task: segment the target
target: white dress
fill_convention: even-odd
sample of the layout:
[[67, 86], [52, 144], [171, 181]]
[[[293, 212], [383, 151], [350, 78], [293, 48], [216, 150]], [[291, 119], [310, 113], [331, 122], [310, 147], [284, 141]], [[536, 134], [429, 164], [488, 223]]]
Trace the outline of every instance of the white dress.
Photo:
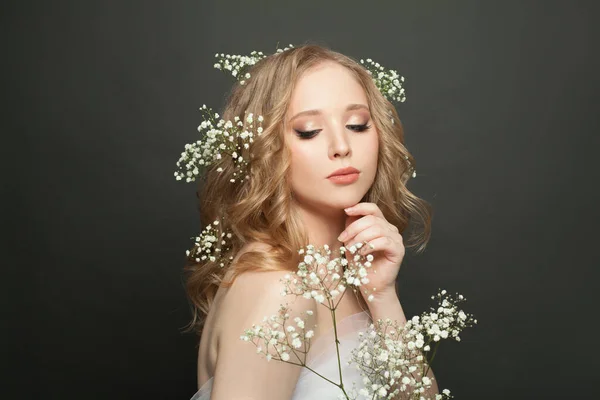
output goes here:
[[[337, 322], [338, 337], [340, 341], [339, 348], [343, 381], [347, 393], [351, 392], [354, 382], [357, 392], [362, 386], [362, 378], [355, 364], [347, 365], [351, 355], [351, 350], [357, 347], [359, 343], [358, 332], [366, 332], [371, 320], [368, 312], [362, 311], [355, 314], [350, 315]], [[332, 328], [313, 342], [307, 356], [306, 364], [315, 371], [334, 382], [339, 383], [339, 369], [333, 330]], [[340, 389], [316, 374], [304, 367], [297, 367], [302, 369], [294, 391], [291, 400], [310, 400], [314, 399], [331, 400], [338, 399], [341, 393]], [[213, 378], [211, 377], [193, 396], [190, 400], [210, 400]]]

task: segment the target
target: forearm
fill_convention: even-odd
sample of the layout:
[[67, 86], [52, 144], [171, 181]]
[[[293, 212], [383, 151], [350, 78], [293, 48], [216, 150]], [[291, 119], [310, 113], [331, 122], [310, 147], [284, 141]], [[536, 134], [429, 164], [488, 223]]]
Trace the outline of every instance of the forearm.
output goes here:
[[378, 293], [378, 296], [374, 297], [373, 301], [369, 302], [368, 305], [373, 322], [375, 322], [379, 319], [384, 321], [388, 318], [399, 323], [399, 327], [404, 327], [407, 321], [397, 293], [395, 291], [385, 292]]
[[[368, 305], [374, 323], [380, 318], [383, 322], [388, 318], [393, 321], [397, 321], [399, 327], [403, 328], [407, 320], [398, 296], [395, 290], [392, 292], [379, 293], [379, 296], [374, 298]], [[428, 367], [428, 371], [425, 376], [429, 377], [433, 381], [430, 387], [421, 395], [428, 396], [434, 396], [435, 394], [439, 394], [439, 389], [433, 373], [432, 369]]]

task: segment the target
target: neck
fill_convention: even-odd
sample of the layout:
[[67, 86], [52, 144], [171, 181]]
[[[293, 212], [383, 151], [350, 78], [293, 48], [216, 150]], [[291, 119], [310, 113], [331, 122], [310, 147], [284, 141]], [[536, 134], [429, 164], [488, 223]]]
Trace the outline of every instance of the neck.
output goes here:
[[335, 258], [340, 256], [339, 247], [345, 245], [337, 239], [341, 232], [345, 229], [346, 215], [343, 209], [319, 209], [303, 206], [296, 204], [299, 213], [309, 238], [309, 243], [317, 247], [322, 247], [327, 244], [331, 252], [331, 258]]

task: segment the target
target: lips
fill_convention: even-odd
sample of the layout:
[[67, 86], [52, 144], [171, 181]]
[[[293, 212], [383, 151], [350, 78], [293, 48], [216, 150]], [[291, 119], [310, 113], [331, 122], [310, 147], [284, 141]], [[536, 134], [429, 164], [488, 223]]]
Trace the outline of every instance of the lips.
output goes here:
[[336, 170], [327, 177], [328, 178], [335, 176], [343, 175], [354, 174], [359, 173], [360, 171], [352, 167], [347, 167]]

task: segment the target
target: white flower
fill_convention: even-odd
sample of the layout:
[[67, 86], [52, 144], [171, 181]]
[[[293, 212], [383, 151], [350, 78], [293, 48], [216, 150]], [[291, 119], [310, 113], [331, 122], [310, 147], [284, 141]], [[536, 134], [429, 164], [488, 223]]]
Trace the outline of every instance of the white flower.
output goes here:
[[382, 351], [377, 358], [380, 361], [384, 361], [384, 362], [388, 360], [388, 357], [389, 355], [387, 351]]
[[[220, 120], [216, 122], [219, 117], [219, 113], [215, 113], [204, 105], [200, 109], [206, 117], [198, 127], [198, 131], [206, 133], [204, 139], [184, 146], [185, 150], [177, 162], [178, 170], [173, 174], [178, 181], [185, 177], [187, 182], [195, 181], [196, 176], [200, 175], [205, 168], [214, 162], [222, 159], [225, 153], [231, 154], [233, 160], [237, 163], [230, 182], [239, 181], [233, 177], [241, 175], [240, 182], [246, 179], [248, 162], [241, 154], [242, 150], [249, 149], [252, 142], [253, 131], [243, 131], [243, 126], [239, 127], [231, 121]], [[246, 142], [239, 144], [235, 141], [236, 137], [240, 137]], [[217, 172], [223, 172], [223, 167], [218, 167]], [[236, 116], [236, 121], [240, 119]]]
[[[432, 308], [432, 312], [428, 312], [409, 318], [403, 326], [390, 318], [380, 319], [370, 324], [366, 332], [358, 332], [358, 344], [353, 350], [348, 364], [354, 363], [361, 372], [363, 384], [362, 393], [367, 396], [377, 398], [388, 395], [389, 388], [399, 382], [398, 389], [411, 398], [424, 398], [425, 388], [431, 385], [433, 380], [428, 377], [421, 377], [423, 367], [430, 362], [430, 346], [425, 344], [450, 336], [459, 341], [458, 335], [468, 323], [475, 323], [471, 315], [466, 314], [464, 319], [457, 317], [461, 311], [450, 301], [442, 298], [438, 292], [438, 300], [445, 303], [445, 307]], [[340, 259], [334, 262], [327, 257], [330, 253], [328, 247], [324, 246], [325, 256], [311, 244], [297, 252], [305, 255], [303, 260], [298, 266], [298, 271], [285, 275], [286, 290], [294, 294], [312, 298], [328, 307], [335, 314], [331, 300], [336, 296], [336, 291], [356, 282], [360, 276], [359, 268], [369, 268], [360, 264], [361, 260], [350, 259], [343, 271], [343, 275], [337, 274], [340, 283], [331, 284], [329, 279], [343, 264]], [[305, 323], [301, 317], [293, 317], [297, 327], [284, 324], [290, 315], [285, 307], [276, 321], [271, 321], [271, 327], [280, 324], [283, 331], [265, 330], [271, 333], [273, 344], [277, 350], [282, 362], [290, 359], [290, 350], [302, 348], [302, 342], [315, 336], [313, 330], [304, 331]], [[356, 390], [352, 388], [350, 395], [355, 398]], [[452, 314], [445, 313], [446, 309], [452, 309]], [[289, 333], [287, 342], [280, 341], [286, 337]], [[307, 315], [312, 315], [312, 311], [306, 311]]]

